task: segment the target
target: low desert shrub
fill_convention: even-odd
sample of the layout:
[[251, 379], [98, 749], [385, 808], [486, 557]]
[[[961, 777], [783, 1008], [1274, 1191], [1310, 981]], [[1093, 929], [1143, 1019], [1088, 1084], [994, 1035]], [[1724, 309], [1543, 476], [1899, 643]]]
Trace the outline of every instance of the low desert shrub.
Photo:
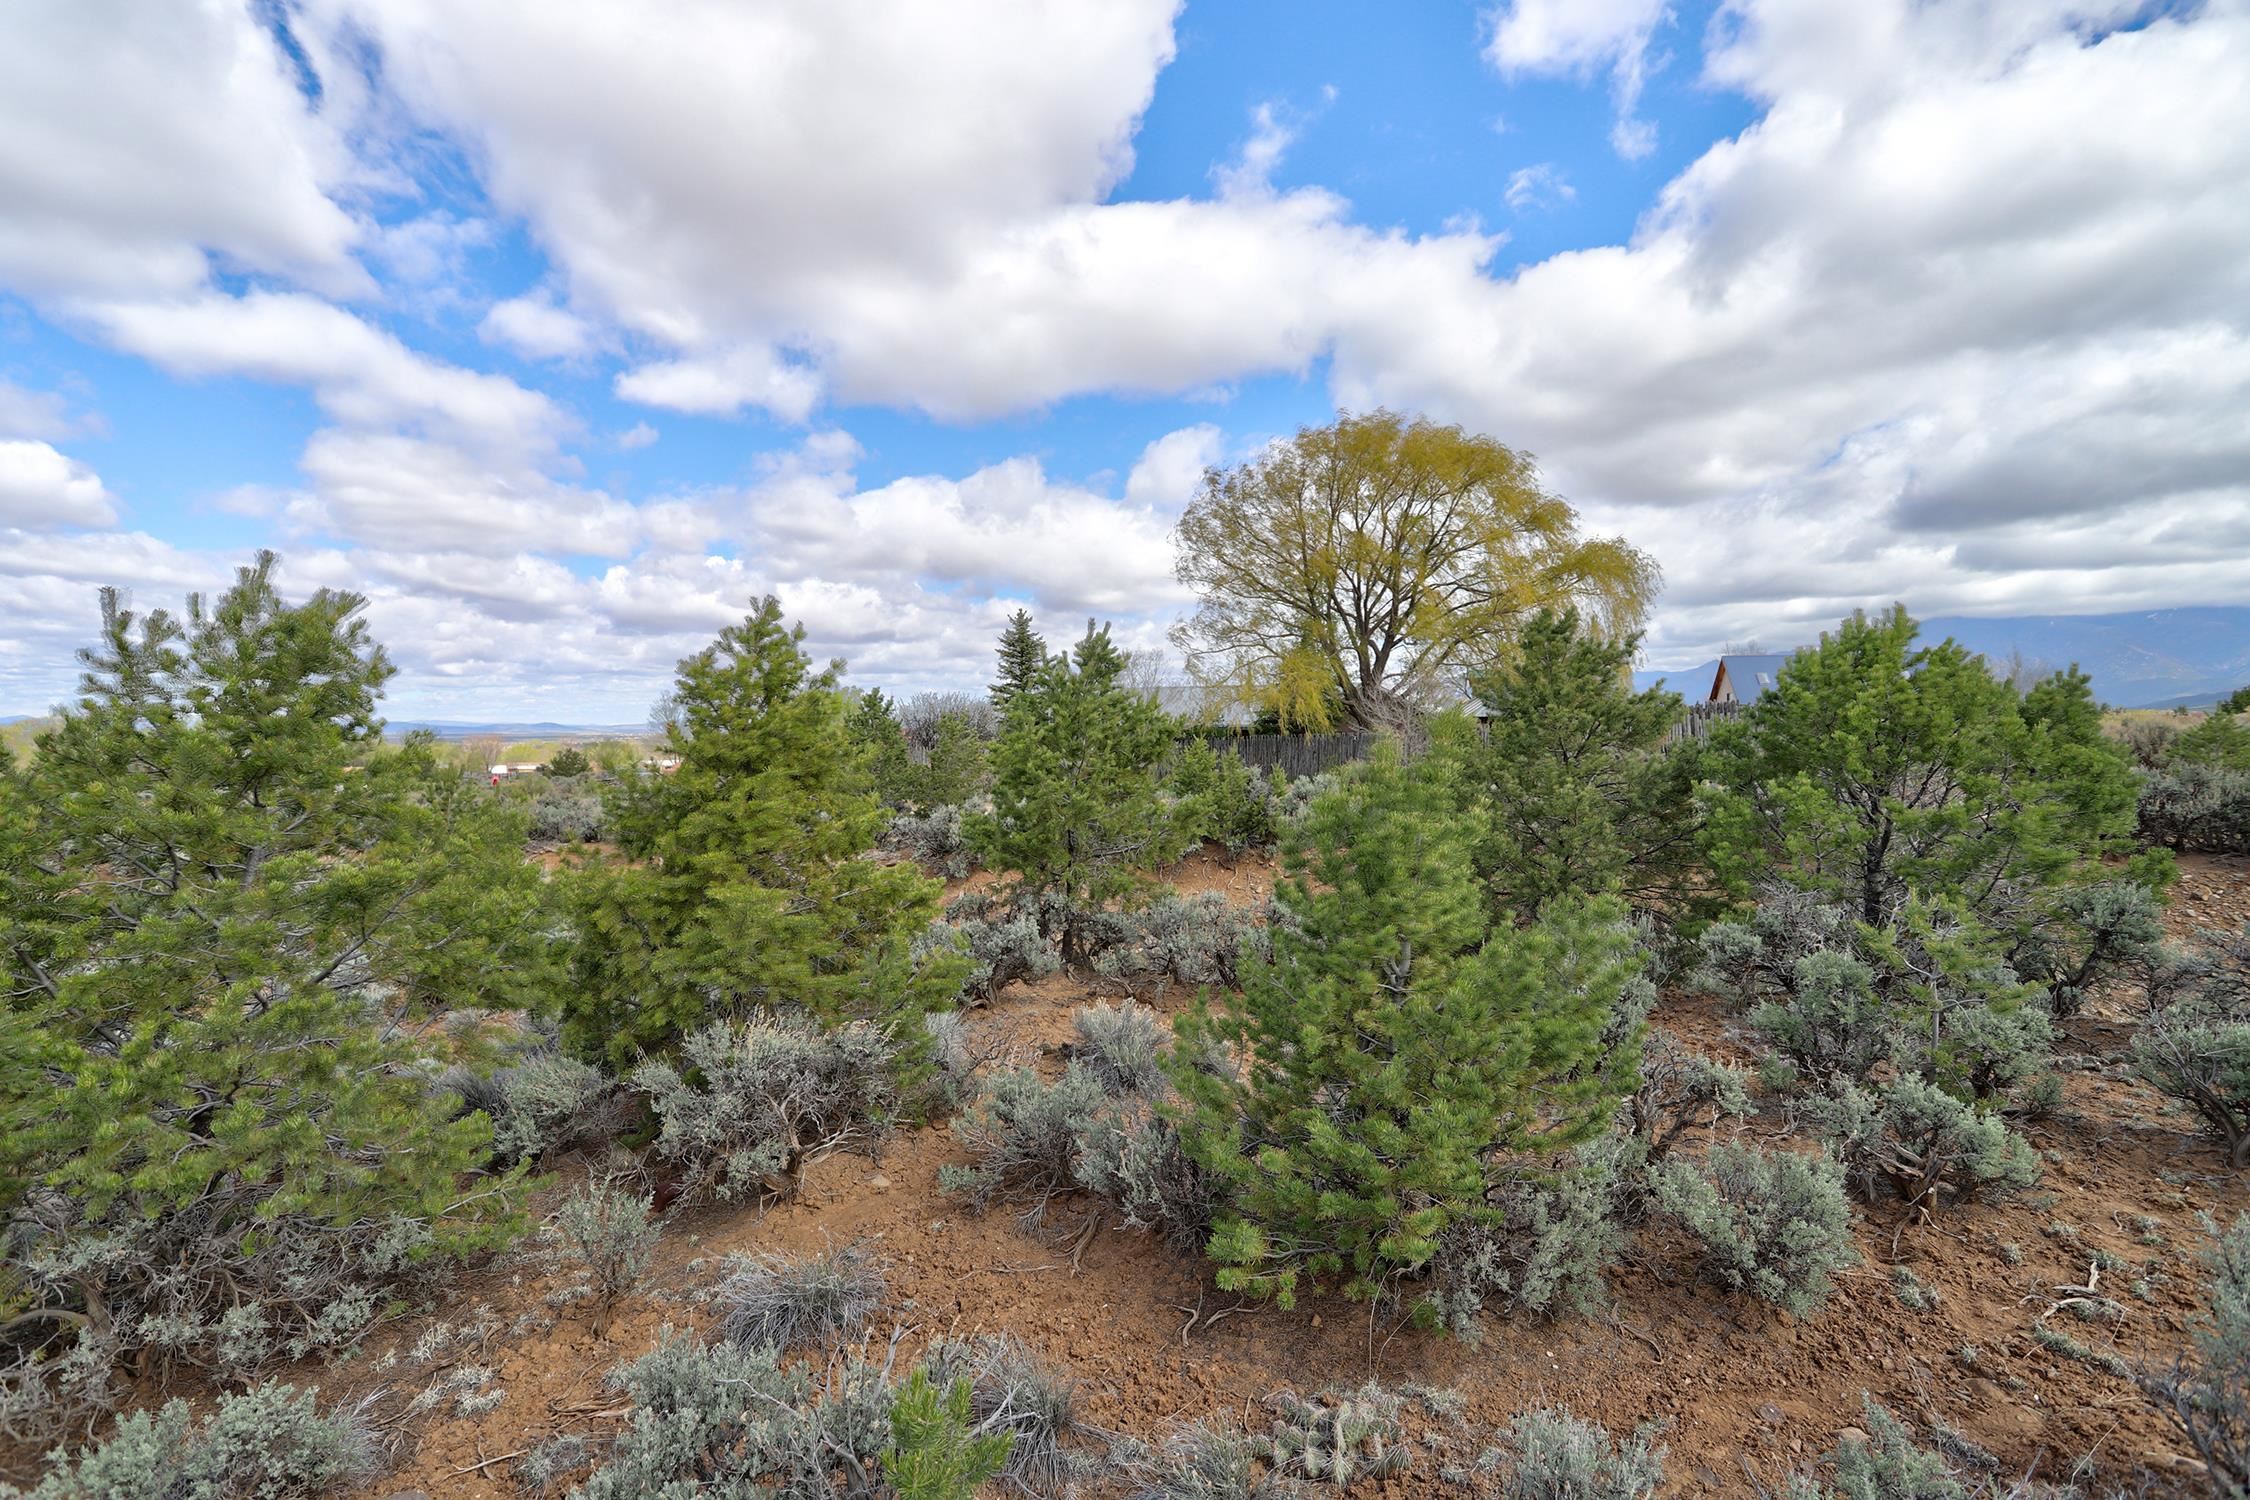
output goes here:
[[1160, 1059], [1169, 1031], [1154, 1013], [1128, 999], [1121, 1007], [1101, 1004], [1079, 1010], [1073, 1018], [1077, 1035], [1076, 1056], [1110, 1094], [1153, 1097], [1163, 1092], [1167, 1084]]
[[523, 1491], [535, 1500], [545, 1500], [565, 1493], [575, 1476], [588, 1466], [593, 1456], [592, 1446], [586, 1437], [573, 1433], [565, 1433], [536, 1443], [514, 1462], [511, 1470]]
[[1723, 1287], [1751, 1294], [1802, 1318], [1817, 1310], [1828, 1296], [1834, 1271], [1857, 1260], [1850, 1233], [1850, 1212], [1844, 1193], [1842, 1164], [1827, 1155], [1811, 1156], [1785, 1151], [1769, 1153], [1746, 1143], [1723, 1141], [1713, 1145], [1701, 1163], [1673, 1160], [1653, 1170], [1650, 1181], [1657, 1208], [1680, 1223], [1701, 1244], [1706, 1272]]
[[1648, 1162], [1660, 1162], [1689, 1128], [1715, 1126], [1720, 1118], [1751, 1113], [1747, 1076], [1741, 1069], [1688, 1051], [1669, 1033], [1652, 1026], [1646, 1030], [1638, 1084], [1627, 1102], [1632, 1133], [1642, 1142]]
[[1222, 1184], [1187, 1152], [1177, 1126], [1147, 1098], [1114, 1101], [1080, 1127], [1074, 1170], [1079, 1186], [1113, 1203], [1122, 1213], [1126, 1227], [1154, 1230], [1172, 1248], [1184, 1254], [1201, 1254], [1223, 1200]]
[[1529, 1170], [1492, 1192], [1494, 1213], [1456, 1225], [1439, 1241], [1422, 1304], [1430, 1321], [1472, 1344], [1482, 1337], [1481, 1315], [1490, 1308], [1546, 1316], [1595, 1312], [1608, 1303], [1607, 1270], [1621, 1259], [1628, 1242], [1627, 1222], [1637, 1210], [1646, 1157], [1642, 1143], [1630, 1135], [1610, 1135], [1576, 1149], [1550, 1171]]
[[595, 841], [601, 837], [605, 827], [605, 811], [599, 795], [557, 789], [543, 791], [529, 802], [529, 835], [532, 841], [544, 844], [565, 844]]
[[668, 1333], [654, 1351], [611, 1374], [610, 1387], [628, 1394], [633, 1407], [627, 1425], [575, 1494], [581, 1500], [646, 1500], [646, 1496], [695, 1495], [874, 1496], [882, 1454], [892, 1445], [893, 1390], [888, 1363], [841, 1356], [822, 1370], [782, 1367], [773, 1348], [722, 1342], [705, 1346]]
[[607, 1181], [589, 1181], [572, 1190], [555, 1212], [554, 1226], [564, 1253], [584, 1272], [586, 1296], [591, 1305], [593, 1336], [604, 1337], [615, 1304], [638, 1287], [649, 1269], [661, 1232], [649, 1195], [628, 1192]]
[[973, 853], [963, 833], [963, 809], [958, 805], [941, 805], [922, 813], [902, 812], [894, 816], [887, 827], [880, 847], [916, 861], [928, 872], [950, 879], [963, 879], [976, 867]]
[[853, 1243], [801, 1258], [771, 1252], [730, 1257], [726, 1275], [711, 1296], [720, 1310], [713, 1329], [718, 1336], [741, 1346], [763, 1346], [782, 1352], [803, 1349], [831, 1352], [862, 1333], [886, 1294], [886, 1280], [880, 1263], [866, 1247]]
[[951, 941], [969, 958], [972, 966], [962, 992], [973, 1003], [986, 1003], [1010, 983], [1040, 979], [1058, 972], [1062, 964], [1058, 947], [1041, 933], [1037, 920], [1030, 914], [991, 914], [993, 909], [980, 895], [976, 900], [955, 903]]
[[1822, 1081], [1831, 1078], [1862, 1079], [1891, 1055], [1896, 1043], [1892, 1020], [1874, 992], [1872, 972], [1863, 961], [1846, 951], [1826, 950], [1801, 957], [1793, 967], [1787, 984], [1775, 995], [1756, 1004], [1748, 1015], [1750, 1026], [1789, 1063], [1796, 1077]]
[[1164, 895], [1133, 915], [1133, 931], [1127, 943], [1111, 951], [1098, 966], [1119, 973], [1161, 973], [1184, 984], [1237, 986], [1245, 962], [1271, 953], [1265, 927], [1253, 913], [1233, 905], [1215, 891], [1191, 896]]
[[1054, 1195], [1070, 1191], [1076, 1184], [1075, 1166], [1081, 1135], [1109, 1099], [1100, 1081], [1083, 1063], [1072, 1062], [1059, 1080], [1049, 1084], [1029, 1068], [1012, 1069], [987, 1079], [983, 1093], [953, 1123], [954, 1133], [973, 1158], [971, 1167], [941, 1167], [940, 1182], [946, 1191], [965, 1194], [979, 1213], [1002, 1195], [1027, 1200], [1027, 1215], [1036, 1216]]
[[1907, 1427], [1872, 1398], [1862, 1397], [1866, 1438], [1847, 1437], [1829, 1457], [1833, 1487], [1805, 1474], [1792, 1475], [1783, 1493], [1784, 1500], [1965, 1500], [1968, 1494], [1943, 1456], [1917, 1444]]
[[2134, 1037], [2130, 1052], [2135, 1073], [2148, 1084], [2192, 1110], [2235, 1168], [2250, 1166], [2250, 998], [2242, 981], [2250, 966], [2243, 962], [2250, 945], [2207, 936], [2203, 951], [2185, 966], [2190, 973], [2166, 1005], [2144, 1023]]
[[1022, 1493], [1037, 1496], [1062, 1495], [1095, 1472], [1095, 1465], [1080, 1447], [1090, 1431], [1077, 1419], [1076, 1383], [1041, 1360], [1013, 1337], [988, 1335], [967, 1339], [941, 1339], [925, 1358], [932, 1381], [945, 1386], [966, 1382], [970, 1392], [969, 1408], [976, 1434], [1011, 1436], [1002, 1476]]
[[889, 1130], [897, 1109], [893, 1045], [880, 1029], [861, 1021], [826, 1031], [802, 1018], [761, 1016], [746, 1020], [714, 1022], [691, 1034], [682, 1045], [683, 1070], [664, 1060], [645, 1061], [630, 1078], [647, 1097], [661, 1127], [653, 1155], [684, 1174], [681, 1197], [715, 1196], [721, 1199], [793, 1195], [809, 1162], [834, 1149], [877, 1144]]
[[1497, 1484], [1487, 1492], [1497, 1500], [1647, 1500], [1662, 1482], [1665, 1448], [1653, 1442], [1653, 1429], [1642, 1429], [1619, 1441], [1600, 1424], [1575, 1417], [1563, 1407], [1521, 1413], [1499, 1436], [1499, 1443], [1478, 1465], [1497, 1474]]
[[2144, 1391], [2189, 1441], [2214, 1482], [2215, 1492], [2230, 1497], [2250, 1496], [2250, 1215], [2243, 1215], [2217, 1239], [2206, 1255], [2211, 1272], [2205, 1313], [2192, 1327], [2193, 1355], [2179, 1359], [2169, 1372], [2144, 1372], [2139, 1379]]
[[2016, 970], [2046, 987], [2048, 1011], [2065, 1020], [2078, 1014], [2087, 998], [2106, 978], [2146, 964], [2163, 941], [2162, 901], [2147, 884], [2121, 880], [2098, 882], [2075, 888], [2058, 897], [2054, 919], [2040, 926], [2013, 956]]
[[60, 1458], [28, 1494], [0, 1485], [0, 1496], [22, 1496], [24, 1500], [318, 1500], [372, 1479], [380, 1467], [374, 1438], [353, 1408], [318, 1412], [313, 1391], [266, 1383], [239, 1394], [222, 1394], [208, 1420], [197, 1424], [186, 1403], [175, 1398], [154, 1411], [134, 1411], [120, 1420], [102, 1443], [71, 1458]]
[[493, 1125], [493, 1151], [496, 1164], [536, 1163], [549, 1154], [606, 1141], [625, 1125], [626, 1105], [616, 1081], [598, 1068], [553, 1050], [499, 1069], [473, 1087], [462, 1089], [465, 1104], [485, 1109]]
[[1131, 1482], [1133, 1500], [1266, 1500], [1276, 1494], [1276, 1487], [1266, 1482], [1254, 1439], [1234, 1427], [1200, 1422], [1176, 1427], [1158, 1447], [1128, 1443], [1122, 1449], [1118, 1463], [1121, 1474]]
[[[116, 1203], [98, 1219], [73, 1195], [36, 1186], [16, 1200], [0, 1228], [0, 1263], [9, 1317], [0, 1320], [0, 1433], [31, 1444], [54, 1442], [108, 1410], [118, 1393], [115, 1363], [129, 1353], [154, 1373], [192, 1366], [224, 1379], [245, 1380], [272, 1361], [301, 1359], [350, 1346], [392, 1298], [444, 1272], [443, 1239], [430, 1219], [399, 1214], [339, 1219], [284, 1208], [256, 1184], [227, 1184], [182, 1210], [147, 1219]], [[109, 1326], [85, 1320], [69, 1306], [87, 1288], [98, 1289]], [[245, 1200], [269, 1204], [263, 1213], [246, 1211]], [[511, 1233], [468, 1243], [499, 1244]]]
[[973, 1096], [976, 1090], [977, 1054], [962, 1016], [956, 1011], [925, 1012], [923, 1022], [928, 1041], [927, 1053], [937, 1091], [946, 1109], [957, 1108]]
[[1870, 1200], [1893, 1194], [1911, 1208], [1935, 1209], [1942, 1189], [1957, 1203], [2034, 1184], [2039, 1176], [2038, 1154], [1995, 1113], [1981, 1112], [1924, 1080], [1907, 1075], [1869, 1090], [1845, 1081], [1811, 1106], [1815, 1128], [1844, 1164], [1854, 1185]]
[[2250, 772], [2213, 765], [2179, 764], [2143, 774], [2138, 801], [2138, 829], [2142, 840], [2178, 850], [2197, 850], [2219, 853], [2250, 853]]

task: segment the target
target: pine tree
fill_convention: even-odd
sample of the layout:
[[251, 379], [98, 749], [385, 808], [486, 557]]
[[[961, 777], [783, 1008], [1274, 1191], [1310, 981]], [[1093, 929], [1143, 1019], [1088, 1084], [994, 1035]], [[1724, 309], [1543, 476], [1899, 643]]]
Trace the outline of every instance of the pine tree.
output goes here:
[[1663, 754], [1663, 741], [1681, 714], [1679, 697], [1659, 690], [1633, 691], [1629, 673], [1639, 636], [1603, 639], [1585, 630], [1576, 610], [1542, 610], [1522, 631], [1519, 656], [1508, 666], [1477, 677], [1471, 685], [1488, 718], [1485, 735], [1457, 735], [1460, 786], [1478, 832], [1472, 850], [1477, 873], [1486, 882], [1495, 913], [1531, 917], [1550, 900], [1569, 893], [1624, 892], [1644, 904], [1665, 889], [1695, 851], [1691, 757]]
[[[2170, 878], [2168, 855], [2134, 851], [2137, 778], [2124, 751], [2106, 737], [2084, 674], [2055, 673], [2023, 694], [1952, 640], [1917, 650], [1915, 622], [1897, 608], [1880, 618], [1857, 615], [1785, 665], [1775, 686], [1737, 721], [1715, 727], [1702, 765], [1709, 780], [1703, 843], [1722, 882], [1738, 892], [1775, 879], [1840, 906], [1859, 927], [1849, 943], [1873, 966], [1876, 993], [1917, 1043], [1920, 1066], [1979, 1097], [2037, 1063], [2045, 1028], [2023, 1008], [2039, 991], [2023, 981], [2081, 989], [2148, 946], [2148, 896]], [[2145, 887], [2133, 900], [2086, 900], [2100, 885]]]
[[878, 688], [869, 688], [860, 694], [847, 721], [848, 738], [866, 758], [866, 767], [878, 800], [887, 807], [901, 807], [914, 800], [914, 768], [905, 734], [893, 702]]
[[882, 1474], [902, 1500], [973, 1500], [979, 1485], [1003, 1472], [1016, 1435], [1011, 1431], [979, 1432], [972, 1410], [972, 1387], [968, 1379], [956, 1379], [942, 1388], [932, 1380], [926, 1368], [917, 1368], [895, 1396], [890, 1415], [892, 1442], [882, 1456]]
[[0, 1074], [0, 1176], [17, 1190], [5, 1238], [36, 1310], [13, 1321], [44, 1336], [69, 1326], [133, 1343], [136, 1317], [163, 1318], [172, 1348], [198, 1358], [217, 1333], [197, 1320], [230, 1313], [244, 1342], [271, 1320], [277, 1335], [298, 1319], [351, 1333], [351, 1283], [388, 1255], [481, 1244], [510, 1227], [519, 1195], [510, 1183], [464, 1188], [491, 1137], [483, 1115], [461, 1119], [415, 1070], [411, 1023], [453, 1006], [536, 1007], [551, 998], [544, 882], [522, 856], [523, 822], [472, 779], [444, 769], [426, 737], [385, 747], [375, 705], [392, 668], [368, 633], [360, 596], [323, 590], [295, 605], [278, 595], [268, 552], [213, 603], [192, 595], [183, 619], [161, 610], [139, 620], [105, 589], [101, 646], [85, 652], [81, 696], [22, 769], [0, 763], [0, 985], [10, 1062]]
[[581, 933], [565, 1038], [576, 1052], [627, 1066], [644, 1051], [662, 1050], [710, 1019], [766, 1008], [803, 1009], [827, 1021], [862, 1017], [893, 1024], [910, 1044], [921, 1028], [906, 1024], [957, 993], [965, 964], [949, 954], [912, 959], [908, 945], [937, 917], [942, 886], [907, 867], [867, 859], [886, 820], [850, 738], [835, 665], [816, 673], [802, 648], [803, 627], [784, 627], [778, 602], [769, 597], [745, 621], [678, 665], [666, 750], [680, 759], [676, 773], [630, 780], [610, 801], [610, 816], [627, 862], [594, 866], [577, 878], [575, 904]]
[[985, 744], [967, 714], [949, 713], [940, 717], [926, 761], [913, 767], [907, 779], [913, 802], [924, 810], [942, 806], [958, 806], [968, 803], [981, 792], [987, 775], [987, 754]]
[[1044, 640], [1034, 631], [1029, 611], [1019, 608], [1012, 615], [1000, 638], [997, 653], [1000, 674], [990, 689], [991, 703], [1004, 710], [1013, 697], [1030, 686], [1048, 659]]
[[[1183, 1020], [1170, 1074], [1186, 1105], [1182, 1131], [1190, 1152], [1234, 1192], [1209, 1244], [1222, 1287], [1292, 1299], [1300, 1278], [1340, 1276], [1348, 1296], [1375, 1297], [1425, 1264], [1448, 1225], [1485, 1214], [1486, 1164], [1495, 1152], [1554, 1151], [1597, 1132], [1633, 1085], [1632, 1068], [1605, 1062], [1603, 1032], [1642, 959], [1614, 901], [1557, 898], [1529, 928], [1491, 928], [1442, 771], [1426, 761], [1408, 768], [1388, 749], [1317, 801], [1287, 842], [1271, 960], [1249, 964], [1239, 997], [1221, 994]], [[1240, 1071], [1201, 1066], [1214, 1048], [1225, 1048]]]
[[964, 829], [984, 866], [1014, 872], [1009, 899], [1038, 913], [1044, 936], [1061, 941], [1066, 959], [1080, 963], [1088, 957], [1084, 919], [1105, 903], [1136, 895], [1145, 884], [1140, 873], [1179, 855], [1186, 840], [1185, 816], [1163, 796], [1162, 767], [1174, 741], [1174, 725], [1157, 704], [1119, 681], [1126, 661], [1110, 640], [1108, 629], [1089, 622], [1087, 634], [1072, 653], [1051, 659], [1010, 702], [1000, 736], [992, 747], [992, 811], [968, 819]]

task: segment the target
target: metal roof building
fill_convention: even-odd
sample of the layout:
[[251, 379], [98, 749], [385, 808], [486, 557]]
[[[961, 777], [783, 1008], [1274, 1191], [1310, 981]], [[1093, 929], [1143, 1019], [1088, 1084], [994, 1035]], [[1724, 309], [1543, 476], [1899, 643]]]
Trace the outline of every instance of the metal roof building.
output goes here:
[[1780, 671], [1790, 658], [1787, 654], [1720, 656], [1707, 701], [1715, 703], [1736, 702], [1745, 704], [1754, 703], [1775, 685]]

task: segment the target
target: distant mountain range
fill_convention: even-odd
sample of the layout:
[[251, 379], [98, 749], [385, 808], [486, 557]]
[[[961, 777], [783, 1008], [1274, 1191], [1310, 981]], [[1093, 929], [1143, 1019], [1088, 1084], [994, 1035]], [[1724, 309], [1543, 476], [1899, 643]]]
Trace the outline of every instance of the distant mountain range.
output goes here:
[[[1946, 617], [1923, 620], [1921, 641], [1926, 644], [1949, 637], [1992, 660], [2005, 662], [2016, 651], [2029, 663], [2058, 669], [2075, 663], [2090, 676], [2096, 697], [2115, 707], [2204, 706], [2250, 681], [2250, 606], [2213, 606], [2103, 615], [1978, 618]], [[1692, 666], [1635, 672], [1635, 684], [1645, 687], [1660, 682], [1694, 702], [1708, 694], [1717, 663], [1715, 659]], [[1807, 642], [1764, 641], [1759, 649], [1782, 652]]]
[[490, 722], [403, 720], [386, 720], [386, 733], [393, 738], [424, 730], [440, 740], [462, 740], [484, 737], [496, 737], [511, 740], [636, 738], [651, 733], [648, 724], [616, 725], [590, 725], [547, 722]]

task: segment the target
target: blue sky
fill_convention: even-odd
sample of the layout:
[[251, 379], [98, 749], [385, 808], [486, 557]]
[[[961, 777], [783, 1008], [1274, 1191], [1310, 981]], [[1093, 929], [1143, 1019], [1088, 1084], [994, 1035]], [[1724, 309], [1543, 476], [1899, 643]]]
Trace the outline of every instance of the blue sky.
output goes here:
[[2093, 612], [2250, 601], [2250, 24], [2242, 5], [1591, 0], [1412, 6], [1107, 0], [811, 7], [674, 0], [641, 26], [612, 6], [515, 0], [262, 0], [256, 4], [32, 0], [0, 72], [0, 713], [34, 712], [67, 693], [101, 582], [154, 604], [218, 584], [255, 547], [280, 549], [293, 585], [358, 588], [400, 666], [393, 711], [428, 717], [635, 720], [679, 657], [769, 589], [862, 679], [904, 691], [981, 682], [997, 622], [1022, 603], [1061, 635], [1096, 613], [1152, 653], [1187, 602], [1170, 576], [1168, 529], [1203, 472], [1349, 405], [1413, 408], [1528, 448], [1587, 523], [1648, 547], [1667, 572], [1645, 651], [1653, 665], [1698, 661], [1727, 639], [1799, 640], [1853, 607], [1901, 598], [1928, 615]]

